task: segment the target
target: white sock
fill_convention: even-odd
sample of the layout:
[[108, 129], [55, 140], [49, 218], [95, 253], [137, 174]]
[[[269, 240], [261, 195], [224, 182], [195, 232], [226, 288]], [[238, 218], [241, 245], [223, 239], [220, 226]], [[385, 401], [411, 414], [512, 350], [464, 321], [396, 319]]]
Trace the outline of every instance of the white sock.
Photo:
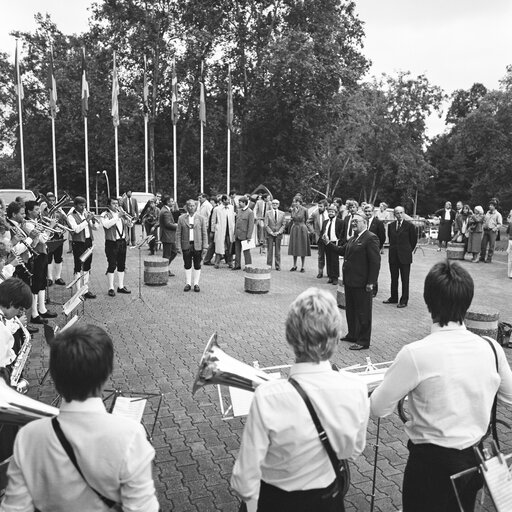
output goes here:
[[124, 277], [125, 273], [123, 272], [119, 272], [118, 270], [118, 284], [119, 288], [123, 288], [124, 286]]
[[192, 269], [185, 269], [186, 280], [186, 284], [191, 285], [192, 279]]
[[108, 285], [108, 289], [114, 289], [114, 273], [107, 273]]
[[47, 309], [45, 303], [45, 294], [46, 296], [45, 290], [42, 290], [38, 292], [38, 309], [39, 313], [43, 313], [43, 314], [47, 312]]
[[64, 264], [60, 263], [54, 263], [54, 267], [55, 271], [54, 276], [55, 274], [55, 280], [57, 280], [61, 278], [62, 266]]
[[53, 269], [55, 264], [53, 263], [52, 263], [48, 265], [47, 273], [47, 277], [48, 279], [53, 281]]
[[200, 275], [201, 271], [200, 269], [198, 270], [194, 269], [193, 272], [193, 282], [194, 286], [198, 285], [199, 283]]
[[32, 318], [37, 318], [35, 317], [39, 316], [37, 304], [38, 302], [38, 295], [36, 294], [32, 294], [33, 298], [32, 307]]

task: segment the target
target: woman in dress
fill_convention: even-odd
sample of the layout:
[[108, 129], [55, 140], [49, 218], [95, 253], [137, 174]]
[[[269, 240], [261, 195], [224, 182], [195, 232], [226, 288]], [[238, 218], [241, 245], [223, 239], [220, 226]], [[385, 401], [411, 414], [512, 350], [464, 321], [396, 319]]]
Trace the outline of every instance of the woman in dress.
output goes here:
[[452, 208], [451, 202], [447, 201], [445, 204], [445, 207], [435, 212], [435, 216], [439, 217], [440, 221], [438, 233], [438, 253], [442, 248], [444, 243], [446, 248], [448, 242], [452, 240], [452, 226], [455, 220], [456, 215]]
[[309, 233], [306, 224], [308, 217], [308, 213], [306, 208], [302, 206], [302, 200], [299, 196], [295, 196], [292, 203], [291, 216], [292, 225], [290, 231], [288, 254], [293, 256], [293, 266], [290, 271], [297, 271], [297, 258], [301, 257], [301, 268], [300, 272], [305, 272], [304, 266], [305, 262], [305, 257], [311, 255], [310, 243], [309, 238]]
[[455, 222], [454, 227], [454, 235], [452, 241], [459, 243], [464, 243], [464, 257], [467, 252], [468, 240], [469, 233], [468, 232], [468, 224], [469, 218], [472, 213], [469, 205], [465, 204], [462, 208], [460, 212], [456, 214]]
[[468, 220], [468, 228], [469, 234], [467, 252], [472, 254], [473, 258], [471, 261], [478, 264], [481, 247], [481, 243], [483, 235], [483, 230], [484, 212], [482, 206], [476, 206], [473, 213]]

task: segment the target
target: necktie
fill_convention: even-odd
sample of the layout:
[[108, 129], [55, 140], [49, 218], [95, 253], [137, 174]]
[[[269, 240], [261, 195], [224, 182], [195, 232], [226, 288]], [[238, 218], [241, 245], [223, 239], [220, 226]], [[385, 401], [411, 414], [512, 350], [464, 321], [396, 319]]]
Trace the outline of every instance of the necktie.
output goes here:
[[275, 221], [277, 224], [277, 210], [275, 210]]
[[401, 222], [398, 222], [397, 227], [398, 225], [398, 230], [400, 230], [401, 226]]
[[352, 216], [350, 216], [349, 221], [349, 227], [348, 234], [348, 238], [352, 237]]

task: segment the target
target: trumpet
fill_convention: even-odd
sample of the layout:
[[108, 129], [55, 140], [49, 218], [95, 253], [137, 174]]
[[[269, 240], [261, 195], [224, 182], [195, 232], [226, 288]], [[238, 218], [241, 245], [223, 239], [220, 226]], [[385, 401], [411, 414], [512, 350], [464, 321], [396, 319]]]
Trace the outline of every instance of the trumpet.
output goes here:
[[[73, 230], [67, 226], [66, 226], [63, 224], [57, 222], [55, 225], [61, 232], [61, 233], [68, 232], [73, 232]], [[42, 217], [41, 217], [43, 221], [48, 222], [52, 222], [55, 220], [45, 216]]]
[[122, 207], [118, 206], [116, 210], [119, 213], [128, 220], [128, 223], [132, 225], [130, 227], [134, 225], [136, 221], [136, 217], [132, 216], [125, 211]]
[[56, 229], [46, 225], [47, 224], [40, 223], [36, 221], [32, 221], [36, 229], [41, 232], [44, 233], [44, 231], [49, 231], [50, 233], [57, 234], [62, 234], [62, 230]]
[[86, 217], [86, 220], [90, 220], [94, 223], [96, 223], [99, 221], [95, 218], [94, 214], [85, 209], [84, 209], [83, 213]]

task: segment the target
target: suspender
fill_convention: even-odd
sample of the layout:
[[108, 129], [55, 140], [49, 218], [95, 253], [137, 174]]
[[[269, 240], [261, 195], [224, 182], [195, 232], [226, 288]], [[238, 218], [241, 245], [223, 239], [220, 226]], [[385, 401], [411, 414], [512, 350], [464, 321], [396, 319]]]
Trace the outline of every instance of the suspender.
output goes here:
[[[500, 447], [497, 429], [497, 398], [498, 392], [496, 392], [491, 410], [491, 414], [490, 421], [488, 429], [487, 434], [492, 433], [492, 436], [496, 443], [499, 451]], [[493, 352], [495, 360], [496, 370], [499, 374], [498, 356], [495, 348], [492, 342], [489, 338], [484, 336], [483, 338], [487, 341], [491, 348]]]

